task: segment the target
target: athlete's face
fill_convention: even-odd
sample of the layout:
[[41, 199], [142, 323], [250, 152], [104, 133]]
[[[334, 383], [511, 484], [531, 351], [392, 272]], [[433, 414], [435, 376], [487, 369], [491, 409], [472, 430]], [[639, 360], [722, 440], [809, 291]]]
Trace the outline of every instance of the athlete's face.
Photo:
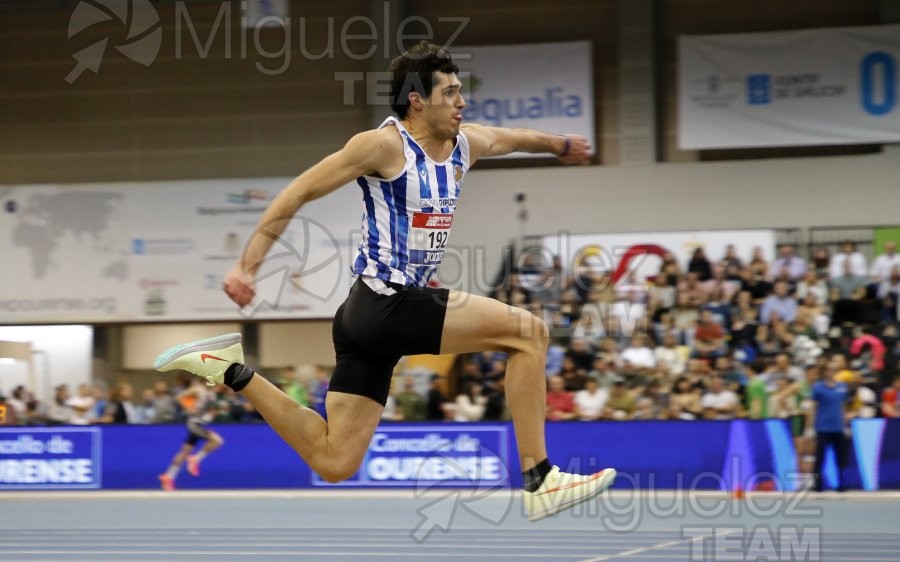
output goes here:
[[431, 95], [426, 102], [424, 115], [429, 126], [437, 135], [454, 139], [459, 132], [462, 119], [462, 111], [466, 104], [461, 92], [461, 82], [455, 74], [448, 74], [441, 72], [434, 72], [435, 80]]

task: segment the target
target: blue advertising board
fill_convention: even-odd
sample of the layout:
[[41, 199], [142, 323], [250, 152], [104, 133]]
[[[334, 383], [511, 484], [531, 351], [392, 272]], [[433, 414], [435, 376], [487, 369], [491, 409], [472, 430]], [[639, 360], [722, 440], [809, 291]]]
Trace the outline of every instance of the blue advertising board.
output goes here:
[[[521, 486], [521, 472], [511, 423], [384, 423], [377, 428], [359, 471], [343, 483], [329, 485], [313, 473], [297, 454], [265, 424], [215, 425], [214, 429], [223, 436], [226, 445], [205, 458], [198, 478], [182, 470], [176, 481], [177, 489], [258, 489], [327, 487], [424, 489], [438, 487], [491, 489]], [[614, 488], [637, 489], [751, 490], [764, 481], [769, 489], [794, 490], [797, 465], [790, 427], [785, 420], [735, 421], [558, 422], [546, 424], [549, 459], [566, 471], [589, 473], [610, 466], [620, 472]], [[8, 428], [0, 430], [0, 489], [158, 489], [159, 479], [188, 436], [183, 425], [112, 425], [94, 427]], [[844, 475], [850, 489], [900, 489], [900, 420], [854, 420], [850, 453]], [[826, 483], [833, 483], [835, 468], [826, 463]]]
[[101, 455], [101, 430], [97, 428], [60, 427], [56, 428], [12, 428], [0, 429], [0, 490], [81, 489], [99, 489], [102, 484]]
[[[376, 430], [367, 453], [358, 472], [338, 486], [433, 486], [466, 487], [478, 482], [482, 486], [506, 486], [510, 481], [508, 468], [509, 450], [508, 426], [502, 424], [490, 425], [453, 424], [410, 425], [393, 424], [380, 427]], [[312, 484], [316, 486], [332, 486], [313, 473]]]

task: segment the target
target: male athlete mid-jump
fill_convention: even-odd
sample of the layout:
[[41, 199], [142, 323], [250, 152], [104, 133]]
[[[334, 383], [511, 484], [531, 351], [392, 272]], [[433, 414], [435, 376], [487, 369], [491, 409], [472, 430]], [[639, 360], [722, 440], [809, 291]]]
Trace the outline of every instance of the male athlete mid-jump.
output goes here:
[[508, 352], [506, 395], [513, 421], [523, 475], [525, 509], [531, 520], [541, 519], [602, 493], [612, 484], [616, 473], [612, 468], [587, 476], [564, 473], [548, 462], [544, 430], [546, 395], [545, 362], [549, 333], [544, 321], [528, 312], [485, 297], [426, 286], [441, 260], [466, 172], [480, 158], [520, 152], [553, 154], [566, 164], [587, 164], [590, 158], [587, 140], [575, 135], [559, 136], [532, 130], [498, 128], [462, 123], [463, 100], [457, 66], [447, 50], [424, 41], [391, 62], [391, 97], [397, 117], [388, 117], [380, 127], [354, 135], [343, 148], [305, 171], [278, 194], [262, 217], [259, 228], [267, 236], [255, 236], [223, 283], [226, 294], [242, 308], [253, 300], [255, 272], [290, 219], [306, 204], [354, 180], [361, 190], [364, 206], [362, 237], [352, 271], [358, 277], [333, 320], [336, 365], [326, 398], [327, 423], [317, 412], [301, 406], [245, 365], [238, 333], [178, 346], [163, 353], [155, 364], [160, 371], [182, 369], [226, 385], [245, 396], [275, 430], [323, 478], [334, 483], [352, 476], [361, 464], [385, 406], [393, 369], [402, 355], [454, 354], [493, 350]]

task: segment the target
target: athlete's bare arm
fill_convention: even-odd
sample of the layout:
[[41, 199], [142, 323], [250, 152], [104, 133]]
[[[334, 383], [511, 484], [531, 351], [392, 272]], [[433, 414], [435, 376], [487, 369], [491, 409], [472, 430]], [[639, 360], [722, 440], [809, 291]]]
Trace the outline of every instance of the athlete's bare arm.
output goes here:
[[252, 237], [239, 261], [226, 276], [224, 283], [224, 291], [237, 304], [243, 307], [250, 303], [255, 296], [254, 275], [274, 242], [282, 233], [291, 219], [304, 204], [324, 196], [362, 175], [389, 177], [396, 174], [405, 164], [400, 136], [392, 126], [360, 133], [351, 138], [342, 149], [328, 156], [290, 182], [273, 200], [260, 220], [258, 232], [265, 235]]
[[519, 128], [515, 129], [482, 126], [477, 124], [463, 124], [461, 130], [468, 138], [470, 146], [470, 159], [473, 163], [480, 157], [502, 156], [515, 152], [524, 152], [538, 154], [545, 153], [555, 155], [565, 164], [588, 164], [590, 160], [590, 146], [586, 138], [576, 135], [554, 135], [535, 130]]

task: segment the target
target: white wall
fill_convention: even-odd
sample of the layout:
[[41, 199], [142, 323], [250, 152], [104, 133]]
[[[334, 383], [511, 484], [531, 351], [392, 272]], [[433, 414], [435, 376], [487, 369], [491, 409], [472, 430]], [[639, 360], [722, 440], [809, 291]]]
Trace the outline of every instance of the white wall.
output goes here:
[[93, 330], [92, 326], [72, 325], [61, 325], [57, 326], [0, 326], [0, 340], [30, 342], [35, 353], [33, 357], [33, 365], [37, 388], [32, 388], [28, 380], [26, 364], [0, 365], [0, 387], [6, 395], [16, 386], [20, 384], [24, 385], [34, 392], [41, 401], [49, 401], [52, 397], [52, 390], [54, 386], [65, 383], [74, 391], [77, 385], [90, 382], [91, 378], [93, 340]]
[[[772, 228], [849, 225], [900, 225], [900, 146], [888, 146], [883, 154], [860, 156], [662, 164], [631, 166], [544, 168], [478, 171], [477, 166], [466, 178], [450, 242], [456, 252], [480, 256], [469, 261], [461, 286], [473, 289], [473, 274], [490, 281], [498, 269], [502, 246], [519, 235], [515, 193], [526, 193], [529, 213], [527, 235], [550, 234], [565, 230], [575, 233], [603, 233], [709, 229]], [[460, 286], [459, 260], [447, 257], [439, 275], [449, 286]]]

